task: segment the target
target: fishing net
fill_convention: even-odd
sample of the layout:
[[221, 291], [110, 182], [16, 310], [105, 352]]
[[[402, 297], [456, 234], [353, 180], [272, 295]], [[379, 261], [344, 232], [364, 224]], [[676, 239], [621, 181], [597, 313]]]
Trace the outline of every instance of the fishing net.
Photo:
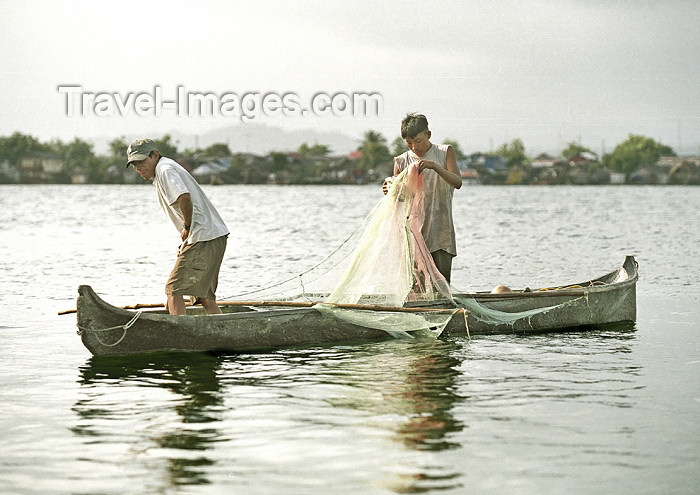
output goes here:
[[315, 306], [321, 312], [357, 325], [383, 330], [395, 337], [422, 335], [438, 336], [457, 309], [441, 311], [396, 311], [407, 303], [443, 302], [442, 307], [454, 306], [449, 284], [436, 267], [421, 233], [424, 217], [423, 176], [414, 164], [400, 173], [394, 180], [387, 193], [377, 204], [356, 231], [326, 259], [311, 269], [293, 278], [263, 289], [227, 298], [231, 300], [308, 301], [322, 303]]
[[[416, 165], [410, 165], [395, 178], [387, 193], [375, 206], [356, 231], [323, 261], [302, 274], [265, 288], [229, 297], [227, 300], [284, 302], [288, 305], [312, 303], [316, 310], [330, 317], [363, 327], [381, 330], [394, 337], [439, 336], [456, 312], [464, 310], [478, 320], [494, 326], [507, 325], [514, 327], [518, 321], [525, 320], [529, 323], [533, 317], [576, 302], [575, 300], [557, 305], [516, 312], [501, 311], [488, 307], [465, 294], [452, 294], [449, 284], [437, 269], [421, 233], [425, 214], [423, 184], [423, 174], [418, 172]], [[431, 310], [427, 306], [454, 309]]]

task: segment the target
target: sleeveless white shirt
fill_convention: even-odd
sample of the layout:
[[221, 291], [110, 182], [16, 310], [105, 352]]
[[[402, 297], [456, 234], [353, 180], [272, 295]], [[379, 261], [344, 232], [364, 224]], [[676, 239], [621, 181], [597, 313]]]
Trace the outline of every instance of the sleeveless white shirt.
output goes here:
[[[431, 253], [440, 250], [444, 250], [451, 254], [456, 256], [456, 240], [452, 212], [452, 203], [454, 188], [439, 176], [434, 170], [427, 169], [422, 172], [423, 176], [424, 191], [425, 219], [421, 230], [427, 246]], [[436, 163], [446, 169], [446, 158], [449, 145], [438, 145], [432, 144], [422, 159]], [[410, 150], [394, 158], [395, 168], [399, 172], [421, 159]]]

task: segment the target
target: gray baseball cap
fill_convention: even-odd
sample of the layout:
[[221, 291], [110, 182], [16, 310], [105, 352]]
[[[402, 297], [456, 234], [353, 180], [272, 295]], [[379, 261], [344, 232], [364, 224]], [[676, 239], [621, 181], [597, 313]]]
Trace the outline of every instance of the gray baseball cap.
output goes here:
[[152, 151], [157, 149], [154, 141], [150, 139], [137, 139], [128, 146], [127, 153], [127, 159], [126, 168], [134, 161], [140, 161], [146, 159]]

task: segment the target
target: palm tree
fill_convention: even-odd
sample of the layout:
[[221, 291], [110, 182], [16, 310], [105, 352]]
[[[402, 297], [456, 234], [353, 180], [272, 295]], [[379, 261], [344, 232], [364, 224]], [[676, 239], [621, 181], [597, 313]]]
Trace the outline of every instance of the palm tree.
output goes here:
[[375, 168], [378, 165], [391, 160], [391, 156], [387, 147], [385, 137], [381, 134], [371, 130], [367, 130], [364, 135], [364, 139], [360, 148], [362, 155], [360, 162], [360, 167], [365, 171]]

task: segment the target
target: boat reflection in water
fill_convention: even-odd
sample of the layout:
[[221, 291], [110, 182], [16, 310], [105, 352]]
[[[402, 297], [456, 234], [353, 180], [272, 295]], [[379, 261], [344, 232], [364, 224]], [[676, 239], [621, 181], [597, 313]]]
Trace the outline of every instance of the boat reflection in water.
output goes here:
[[409, 493], [459, 488], [464, 485], [461, 479], [464, 473], [459, 470], [456, 464], [426, 463], [426, 457], [441, 451], [462, 449], [462, 445], [455, 439], [465, 426], [455, 416], [455, 405], [465, 399], [458, 394], [458, 381], [461, 366], [467, 350], [462, 344], [449, 340], [434, 342], [430, 345], [421, 346], [421, 352], [409, 351], [395, 354], [383, 365], [395, 372], [383, 383], [375, 381], [374, 399], [364, 403], [358, 402], [357, 406], [373, 414], [380, 412], [387, 418], [386, 429], [392, 432], [392, 440], [403, 448], [404, 452], [397, 456], [404, 461], [393, 465], [389, 457], [389, 476], [376, 480], [375, 484], [398, 493]]
[[[637, 339], [634, 324], [624, 322], [573, 335], [564, 333], [522, 337], [511, 335], [474, 339], [408, 339], [291, 349], [256, 354], [158, 353], [124, 357], [92, 357], [80, 369], [80, 398], [72, 407], [78, 417], [72, 431], [81, 438], [82, 458], [111, 481], [146, 484], [147, 493], [163, 492], [175, 486], [214, 485], [218, 487], [281, 494], [293, 487], [300, 493], [329, 493], [354, 487], [358, 493], [376, 490], [403, 493], [456, 489], [495, 481], [489, 475], [506, 447], [513, 465], [502, 466], [505, 478], [532, 469], [583, 474], [600, 468], [601, 459], [629, 455], [625, 442], [613, 453], [605, 436], [597, 446], [590, 439], [600, 433], [599, 422], [615, 422], [619, 408], [627, 410], [634, 404], [640, 370], [630, 351]], [[549, 417], [553, 426], [540, 436], [535, 425]], [[537, 463], [549, 458], [546, 469]], [[572, 402], [579, 413], [571, 415]]]
[[[165, 485], [208, 484], [207, 469], [215, 461], [207, 456], [208, 447], [220, 439], [221, 433], [217, 428], [221, 418], [222, 394], [218, 376], [222, 358], [204, 353], [156, 353], [154, 354], [116, 358], [110, 357], [92, 357], [80, 369], [80, 380], [83, 396], [72, 408], [80, 416], [73, 430], [75, 434], [86, 437], [84, 442], [101, 444], [115, 450], [114, 460], [117, 464], [124, 461], [123, 457], [145, 463], [147, 469], [163, 470], [163, 463], [167, 473]], [[128, 446], [126, 453], [119, 446]], [[150, 477], [154, 482], [162, 477]]]
[[[338, 462], [338, 469], [357, 473], [356, 483], [404, 491], [417, 484], [448, 488], [458, 486], [460, 474], [450, 466], [426, 466], [421, 462], [424, 452], [460, 448], [448, 435], [463, 428], [451, 411], [458, 398], [455, 391], [463, 347], [460, 342], [431, 340], [412, 343], [393, 341], [351, 346], [330, 346], [265, 354], [215, 355], [204, 353], [158, 353], [125, 357], [92, 357], [80, 369], [81, 397], [72, 408], [79, 416], [72, 431], [83, 438], [87, 458], [94, 450], [96, 463], [126, 470], [126, 476], [147, 476], [154, 491], [177, 485], [237, 484], [255, 477], [257, 484], [284, 487], [291, 475], [302, 485], [310, 479], [327, 477], [328, 484], [349, 482], [323, 465], [329, 456]], [[112, 453], [106, 460], [103, 453], [106, 449]], [[381, 463], [380, 475], [375, 468]]]

